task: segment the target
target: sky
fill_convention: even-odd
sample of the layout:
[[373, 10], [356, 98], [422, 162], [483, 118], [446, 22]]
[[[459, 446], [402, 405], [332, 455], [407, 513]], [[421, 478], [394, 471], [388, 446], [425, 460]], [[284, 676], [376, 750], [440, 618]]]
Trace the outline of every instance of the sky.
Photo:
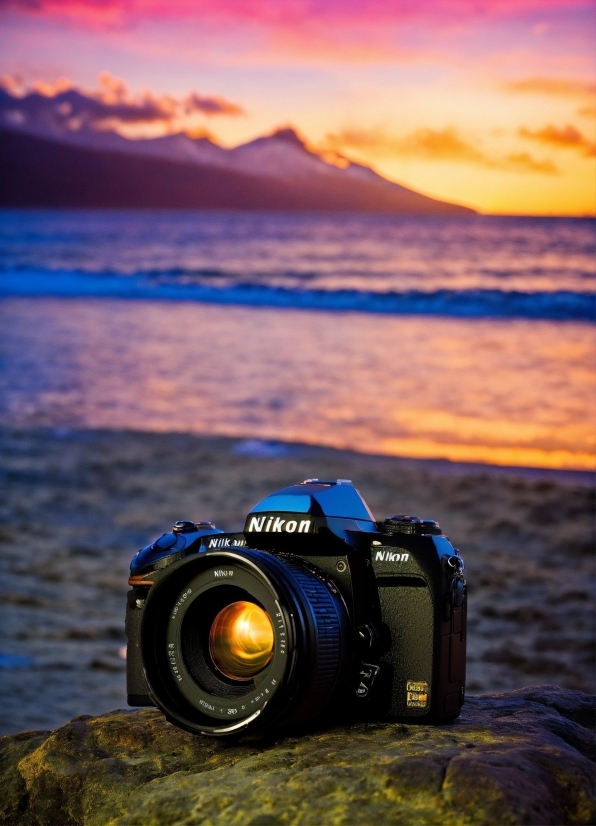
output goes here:
[[593, 215], [596, 209], [595, 4], [583, 0], [292, 0], [0, 0], [0, 76], [5, 87], [21, 95], [34, 88], [49, 96], [73, 86], [105, 103], [118, 104], [122, 113], [102, 125], [134, 138], [184, 130], [193, 135], [207, 134], [224, 146], [232, 146], [292, 125], [313, 150], [365, 163], [390, 179], [430, 195], [474, 207], [486, 213], [558, 215]]

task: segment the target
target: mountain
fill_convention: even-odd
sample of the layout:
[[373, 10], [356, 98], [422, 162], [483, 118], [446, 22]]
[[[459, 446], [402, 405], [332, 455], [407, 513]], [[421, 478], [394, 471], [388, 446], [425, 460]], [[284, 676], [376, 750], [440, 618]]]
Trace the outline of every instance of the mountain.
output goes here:
[[71, 89], [50, 98], [34, 92], [20, 99], [0, 88], [0, 206], [190, 208], [207, 208], [358, 211], [406, 214], [471, 214], [471, 209], [436, 200], [384, 179], [370, 168], [346, 161], [339, 167], [309, 149], [292, 129], [284, 129], [229, 150], [204, 137], [195, 139], [181, 133], [153, 139], [128, 140], [113, 130], [97, 127], [106, 105]]

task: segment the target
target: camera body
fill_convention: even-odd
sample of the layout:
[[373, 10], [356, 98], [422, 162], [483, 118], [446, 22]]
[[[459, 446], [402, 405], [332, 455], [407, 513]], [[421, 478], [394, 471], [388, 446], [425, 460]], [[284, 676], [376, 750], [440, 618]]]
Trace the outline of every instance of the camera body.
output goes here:
[[133, 558], [127, 605], [127, 684], [129, 705], [157, 705], [171, 722], [195, 733], [224, 736], [296, 725], [331, 714], [350, 720], [375, 719], [427, 723], [447, 722], [458, 716], [465, 697], [466, 599], [463, 561], [435, 522], [401, 514], [377, 523], [362, 497], [348, 480], [311, 480], [272, 493], [250, 511], [242, 533], [225, 533], [209, 523], [181, 522]]

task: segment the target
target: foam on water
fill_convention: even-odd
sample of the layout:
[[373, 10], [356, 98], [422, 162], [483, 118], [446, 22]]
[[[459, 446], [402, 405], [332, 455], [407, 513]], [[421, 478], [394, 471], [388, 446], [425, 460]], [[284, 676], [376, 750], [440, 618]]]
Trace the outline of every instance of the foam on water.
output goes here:
[[442, 315], [466, 317], [499, 317], [594, 321], [596, 308], [593, 295], [569, 291], [529, 292], [498, 290], [441, 290], [430, 292], [412, 290], [405, 292], [386, 291], [289, 289], [259, 284], [241, 283], [225, 287], [214, 287], [179, 282], [173, 278], [158, 280], [147, 275], [121, 276], [110, 273], [45, 272], [25, 270], [0, 273], [0, 296], [77, 296], [190, 301], [208, 303], [334, 311], [349, 311], [398, 315]]

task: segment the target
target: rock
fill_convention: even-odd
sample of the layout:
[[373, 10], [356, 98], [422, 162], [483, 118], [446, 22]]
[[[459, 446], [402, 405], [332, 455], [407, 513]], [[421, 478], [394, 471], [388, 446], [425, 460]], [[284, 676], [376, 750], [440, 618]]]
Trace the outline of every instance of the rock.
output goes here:
[[28, 732], [0, 739], [0, 824], [84, 824], [88, 826], [130, 826], [134, 824], [211, 824], [263, 826], [270, 824], [592, 824], [596, 821], [594, 803], [594, 698], [579, 692], [541, 685], [506, 694], [469, 698], [458, 721], [443, 727], [368, 723], [337, 727], [269, 740], [223, 741], [191, 735], [167, 723], [157, 710], [116, 711], [96, 717], [80, 716], [52, 732]]

